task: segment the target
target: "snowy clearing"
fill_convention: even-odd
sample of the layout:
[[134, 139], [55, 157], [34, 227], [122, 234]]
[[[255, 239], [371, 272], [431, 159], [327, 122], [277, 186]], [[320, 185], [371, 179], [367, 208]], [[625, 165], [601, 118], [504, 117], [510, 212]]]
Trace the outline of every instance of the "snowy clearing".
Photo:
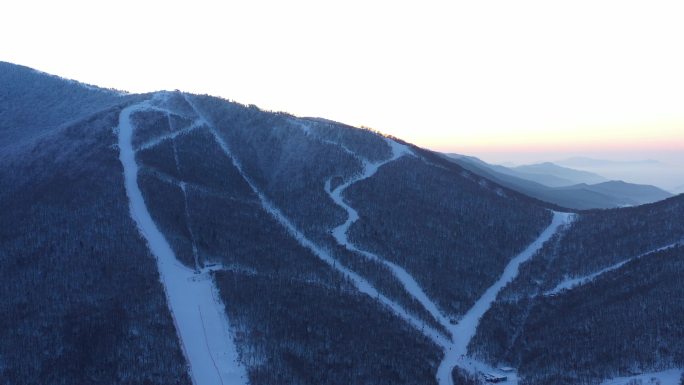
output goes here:
[[671, 369], [663, 371], [647, 373], [626, 377], [618, 377], [606, 380], [601, 383], [601, 385], [679, 385], [683, 369]]
[[118, 127], [120, 158], [123, 167], [126, 192], [129, 199], [130, 214], [155, 257], [169, 306], [184, 353], [190, 367], [190, 375], [195, 385], [215, 385], [248, 384], [246, 372], [238, 362], [238, 357], [223, 304], [219, 300], [216, 287], [208, 274], [198, 274], [180, 264], [169, 244], [154, 222], [147, 208], [141, 191], [137, 183], [138, 169], [132, 144], [133, 125], [130, 118], [132, 113], [150, 107], [146, 101], [126, 108], [121, 112]]
[[543, 295], [548, 296], [556, 295], [563, 291], [573, 289], [591, 282], [601, 275], [618, 269], [630, 262], [657, 252], [666, 250], [680, 245], [684, 241], [679, 241], [641, 254], [631, 258], [626, 259], [622, 261], [593, 273], [580, 277], [568, 278], [561, 282], [554, 288], [544, 293]]

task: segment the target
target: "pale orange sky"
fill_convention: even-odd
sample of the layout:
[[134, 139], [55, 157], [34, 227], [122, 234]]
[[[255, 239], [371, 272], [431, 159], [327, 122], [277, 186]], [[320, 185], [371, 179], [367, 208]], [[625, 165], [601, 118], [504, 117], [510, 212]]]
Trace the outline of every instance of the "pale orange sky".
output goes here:
[[0, 59], [86, 82], [136, 92], [170, 89], [207, 93], [305, 116], [320, 116], [356, 125], [369, 126], [426, 147], [492, 157], [505, 154], [517, 161], [546, 153], [559, 154], [603, 152], [614, 156], [684, 152], [684, 22], [684, 4], [680, 1], [424, 1], [418, 2], [353, 0], [342, 2], [298, 1], [119, 1], [115, 2], [10, 0], [4, 3], [0, 21]]

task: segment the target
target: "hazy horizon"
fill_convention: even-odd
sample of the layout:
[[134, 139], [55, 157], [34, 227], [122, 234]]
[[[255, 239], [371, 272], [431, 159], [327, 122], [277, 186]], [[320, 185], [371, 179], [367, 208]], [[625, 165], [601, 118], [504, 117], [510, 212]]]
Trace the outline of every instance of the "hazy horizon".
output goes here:
[[315, 116], [371, 128], [438, 151], [463, 153], [496, 163], [530, 163], [582, 156], [619, 160], [653, 159], [684, 167], [684, 99], [684, 52], [678, 48], [684, 27], [680, 20], [684, 4], [674, 1], [656, 1], [646, 4], [622, 1], [557, 3], [539, 1], [476, 3], [431, 1], [418, 4], [353, 1], [330, 5], [312, 1], [278, 2], [220, 2], [204, 0], [189, 5], [179, 1], [120, 2], [105, 5], [84, 1], [53, 2], [31, 0], [11, 3], [0, 17], [0, 33], [13, 38], [0, 41], [0, 59], [94, 85], [137, 92], [171, 89], [210, 94], [300, 116]]
[[[632, 183], [653, 185], [672, 193], [684, 193], [684, 152], [680, 151], [642, 152], [551, 152], [523, 153], [510, 152], [492, 153], [467, 153], [459, 151], [452, 151], [446, 150], [445, 153], [455, 153], [463, 155], [474, 156], [490, 164], [502, 165], [510, 167], [548, 162], [556, 163], [572, 158], [585, 158], [615, 162], [615, 164], [606, 166], [591, 166], [565, 165], [565, 167], [592, 172], [611, 180], [620, 180]], [[656, 161], [657, 163], [636, 164], [642, 161]]]

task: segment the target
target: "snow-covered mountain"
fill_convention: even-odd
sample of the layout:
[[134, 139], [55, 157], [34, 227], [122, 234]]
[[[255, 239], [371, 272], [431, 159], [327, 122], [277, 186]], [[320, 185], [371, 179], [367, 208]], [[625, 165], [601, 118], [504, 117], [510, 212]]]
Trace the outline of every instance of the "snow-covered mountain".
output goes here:
[[[0, 76], [0, 89], [12, 89], [0, 103], [0, 252], [0, 381], [9, 384], [451, 384], [474, 383], [506, 377], [505, 383], [551, 384], [579, 380], [590, 383], [633, 374], [634, 369], [675, 373], [684, 367], [684, 346], [672, 337], [684, 333], [681, 323], [668, 322], [683, 306], [676, 298], [683, 285], [671, 279], [684, 255], [676, 243], [682, 236], [681, 197], [634, 209], [574, 213], [529, 197], [451, 162], [440, 155], [397, 139], [322, 119], [298, 118], [212, 97], [170, 92], [134, 95], [95, 88], [9, 64], [2, 65], [11, 76]], [[562, 365], [539, 366], [539, 356], [529, 356], [529, 348], [563, 354], [566, 348], [542, 333], [575, 336], [567, 323], [550, 324], [548, 329], [521, 327], [516, 314], [509, 326], [490, 327], [499, 314], [537, 311], [510, 299], [515, 296], [543, 301], [546, 296], [529, 294], [528, 283], [536, 282], [548, 291], [566, 279], [612, 267], [607, 275], [629, 274], [635, 263], [649, 263], [653, 282], [670, 287], [648, 295], [658, 306], [642, 314], [644, 341], [658, 342], [658, 349], [635, 356], [616, 349], [606, 362], [577, 360], [571, 377]], [[510, 333], [522, 336], [502, 356], [490, 341]], [[582, 335], [605, 346], [620, 343], [620, 335]], [[641, 303], [637, 292], [621, 293], [627, 302]], [[666, 254], [657, 258], [635, 258], [649, 250]], [[622, 321], [633, 314], [613, 308]], [[538, 316], [554, 318], [554, 306]], [[586, 355], [604, 354], [588, 345]], [[563, 263], [540, 263], [551, 258]]]

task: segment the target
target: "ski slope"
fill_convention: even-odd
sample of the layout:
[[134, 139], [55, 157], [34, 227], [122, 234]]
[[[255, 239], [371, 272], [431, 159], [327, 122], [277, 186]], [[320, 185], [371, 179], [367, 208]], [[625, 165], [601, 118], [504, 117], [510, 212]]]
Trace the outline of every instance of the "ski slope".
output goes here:
[[[343, 194], [346, 189], [355, 183], [373, 176], [381, 166], [411, 153], [407, 147], [388, 139], [387, 140], [392, 150], [392, 155], [384, 161], [372, 163], [353, 153], [364, 164], [361, 174], [332, 189], [330, 180], [326, 181], [325, 190], [334, 202], [347, 212], [347, 221], [333, 229], [332, 233], [338, 244], [367, 258], [386, 265], [408, 293], [422, 305], [450, 334], [449, 345], [443, 347], [444, 357], [438, 369], [437, 380], [440, 385], [453, 385], [452, 372], [456, 365], [471, 373], [499, 373], [496, 369], [484, 363], [467, 357], [467, 346], [475, 334], [481, 318], [489, 309], [500, 291], [517, 276], [520, 265], [531, 258], [562, 226], [572, 222], [573, 215], [568, 213], [554, 212], [551, 224], [524, 250], [510, 261], [497, 281], [489, 287], [473, 306], [457, 324], [453, 325], [448, 318], [427, 295], [414, 278], [402, 267], [368, 251], [360, 249], [350, 242], [347, 235], [349, 229], [359, 218], [358, 212], [343, 200]], [[517, 384], [518, 379], [516, 373], [508, 373], [508, 384]]]
[[244, 172], [241, 162], [233, 156], [229, 146], [220, 135], [213, 124], [208, 121], [190, 99], [186, 96], [188, 102], [199, 116], [205, 121], [219, 146], [236, 168], [240, 174], [257, 196], [263, 208], [282, 226], [286, 229], [288, 233], [304, 247], [310, 250], [324, 262], [349, 279], [359, 291], [377, 300], [410, 325], [422, 333], [440, 347], [448, 346], [449, 342], [441, 333], [425, 324], [425, 322], [419, 319], [407, 311], [400, 305], [387, 297], [379, 291], [368, 281], [353, 271], [345, 267], [331, 255], [329, 251], [321, 247], [312, 241], [285, 216], [265, 195], [255, 184], [251, 178]]
[[[221, 136], [214, 125], [198, 109], [188, 95], [184, 96], [201, 120], [205, 122], [215, 140], [259, 199], [261, 206], [303, 246], [311, 251], [323, 261], [349, 279], [359, 291], [377, 300], [414, 328], [430, 339], [444, 351], [444, 357], [438, 368], [437, 380], [440, 385], [453, 385], [452, 372], [456, 366], [475, 374], [494, 372], [498, 373], [495, 369], [485, 363], [467, 357], [467, 346], [475, 334], [481, 318], [491, 306], [499, 292], [517, 276], [520, 265], [531, 258], [562, 226], [571, 223], [574, 214], [554, 212], [551, 224], [524, 250], [512, 259], [505, 268], [501, 276], [481, 297], [456, 325], [452, 325], [444, 314], [420, 287], [415, 279], [401, 267], [369, 252], [359, 249], [348, 240], [347, 233], [350, 226], [359, 218], [356, 210], [344, 202], [342, 195], [343, 191], [354, 183], [373, 176], [381, 166], [411, 153], [407, 147], [391, 140], [387, 139], [392, 151], [391, 157], [383, 161], [372, 163], [359, 157], [363, 164], [363, 172], [332, 190], [329, 179], [325, 184], [325, 190], [337, 204], [344, 208], [348, 215], [346, 222], [331, 230], [338, 243], [369, 258], [376, 260], [387, 265], [407, 291], [451, 333], [450, 339], [437, 331], [377, 290], [371, 283], [355, 272], [342, 265], [328, 250], [321, 247], [312, 241], [299, 229], [274, 205], [243, 170], [241, 162], [234, 157], [230, 147]], [[516, 373], [509, 373], [507, 384], [517, 384], [518, 379]]]
[[400, 266], [368, 251], [360, 249], [350, 242], [347, 234], [349, 229], [359, 218], [358, 212], [344, 201], [343, 194], [348, 187], [358, 182], [373, 176], [380, 167], [405, 155], [411, 155], [410, 150], [405, 146], [388, 139], [386, 139], [391, 148], [392, 154], [389, 159], [372, 163], [352, 152], [349, 152], [363, 163], [362, 173], [331, 190], [331, 179], [326, 181], [324, 189], [335, 203], [346, 211], [347, 215], [346, 221], [331, 231], [337, 243], [351, 251], [358, 253], [369, 259], [382, 263], [387, 267], [402, 285], [406, 291], [418, 301], [445, 329], [449, 330], [450, 323], [446, 316], [440, 311], [435, 303], [430, 299], [417, 282], [407, 271]]
[[130, 214], [156, 260], [161, 280], [163, 284], [168, 304], [185, 356], [190, 367], [190, 375], [195, 385], [219, 385], [248, 384], [248, 379], [244, 367], [239, 365], [237, 353], [224, 307], [217, 294], [217, 290], [209, 272], [197, 273], [180, 264], [168, 242], [154, 222], [145, 203], [142, 193], [137, 182], [138, 168], [132, 143], [132, 135], [135, 128], [131, 121], [131, 113], [150, 107], [147, 101], [125, 108], [120, 115], [118, 130], [118, 141], [121, 163], [123, 167], [126, 192], [129, 200]]
[[563, 291], [572, 289], [589, 283], [593, 281], [598, 277], [604, 274], [618, 269], [630, 262], [652, 254], [672, 248], [681, 244], [684, 241], [679, 241], [641, 254], [631, 258], [626, 259], [622, 261], [590, 274], [584, 276], [565, 279], [552, 289], [544, 293], [545, 296], [549, 296], [556, 295]]
[[554, 212], [551, 224], [544, 230], [540, 236], [525, 249], [508, 263], [499, 279], [491, 286], [484, 293], [468, 311], [458, 323], [455, 328], [458, 342], [456, 346], [459, 354], [465, 354], [467, 351], [467, 346], [474, 335], [481, 318], [489, 309], [500, 291], [517, 277], [520, 265], [530, 259], [543, 245], [547, 241], [553, 236], [562, 225], [569, 224], [574, 215], [568, 213]]
[[[551, 224], [524, 250], [510, 261], [497, 281], [491, 286], [486, 291], [466, 313], [452, 330], [455, 335], [455, 340], [439, 367], [437, 376], [440, 385], [453, 385], [453, 380], [451, 376], [454, 367], [458, 366], [466, 370], [486, 373], [491, 372], [498, 373], [495, 369], [484, 364], [467, 358], [467, 349], [470, 342], [476, 333], [480, 321], [483, 315], [490, 309], [498, 294], [505, 286], [517, 277], [520, 265], [529, 260], [562, 226], [570, 224], [575, 215], [569, 213], [553, 212], [553, 218]], [[509, 374], [507, 384], [517, 384], [517, 376]]]

